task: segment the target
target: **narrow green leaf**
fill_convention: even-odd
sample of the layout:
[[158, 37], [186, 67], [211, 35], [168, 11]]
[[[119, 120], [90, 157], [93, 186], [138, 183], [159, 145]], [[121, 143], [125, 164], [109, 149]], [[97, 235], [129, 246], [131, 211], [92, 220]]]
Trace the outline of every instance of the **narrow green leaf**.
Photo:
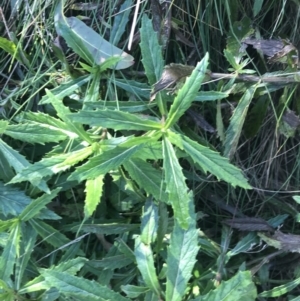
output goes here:
[[114, 19], [113, 27], [112, 27], [110, 35], [110, 41], [113, 45], [117, 45], [119, 42], [121, 37], [125, 31], [129, 19], [129, 15], [131, 12], [133, 1], [131, 0], [126, 0], [120, 7], [119, 11], [115, 14]]
[[54, 96], [48, 89], [46, 89], [46, 93], [49, 98], [51, 103], [54, 107], [56, 111], [58, 116], [65, 122], [68, 127], [68, 130], [77, 134], [82, 140], [87, 141], [90, 145], [94, 141], [90, 138], [88, 133], [84, 130], [82, 125], [81, 124], [77, 124], [70, 120], [67, 116], [67, 115], [71, 113], [68, 107], [64, 106], [64, 105], [62, 101], [58, 96]]
[[[0, 153], [1, 151], [3, 157], [7, 160], [8, 164], [13, 167], [16, 173], [20, 173], [23, 169], [29, 166], [30, 166], [30, 164], [26, 159], [26, 158], [13, 149], [0, 139]], [[41, 180], [36, 180], [38, 181], [32, 181], [31, 184], [37, 187], [42, 191], [49, 193], [50, 191], [45, 181]]]
[[87, 180], [86, 185], [85, 191], [86, 193], [85, 204], [84, 209], [85, 217], [90, 217], [93, 213], [100, 202], [102, 196], [104, 175], [101, 175], [95, 178], [96, 179]]
[[196, 228], [196, 215], [194, 211], [194, 207], [192, 194], [190, 194], [190, 198], [188, 203], [189, 211], [188, 226], [187, 230], [182, 229], [179, 223], [175, 221], [174, 229], [171, 235], [170, 244], [168, 248], [167, 267], [166, 301], [181, 301], [186, 291], [188, 282], [191, 276], [192, 270], [196, 261], [196, 256], [199, 250], [198, 243], [198, 232]]
[[[74, 275], [88, 262], [88, 259], [82, 257], [78, 257], [73, 259], [65, 261], [64, 261], [57, 265], [50, 268], [50, 270], [53, 270], [59, 272], [65, 272], [69, 274]], [[43, 290], [47, 290], [48, 286], [45, 281], [43, 276], [40, 275], [28, 282], [17, 292], [20, 294], [24, 294], [38, 291]], [[40, 269], [40, 271], [44, 271], [44, 269]], [[46, 268], [45, 271], [47, 271]]]
[[140, 296], [141, 294], [145, 294], [148, 290], [149, 292], [149, 288], [140, 286], [130, 285], [123, 285], [121, 288], [124, 293], [126, 293], [127, 296], [131, 298], [136, 298]]
[[85, 106], [89, 109], [94, 109], [105, 110], [105, 107], [106, 108], [112, 111], [117, 110], [124, 112], [135, 113], [146, 111], [156, 106], [156, 104], [155, 103], [151, 103], [138, 101], [112, 101], [106, 102], [102, 101], [98, 101], [96, 102], [84, 102]]
[[6, 120], [0, 120], [0, 134], [3, 134], [9, 125], [9, 122]]
[[[79, 89], [82, 86], [86, 84], [91, 80], [91, 76], [84, 75], [84, 76], [71, 80], [66, 83], [63, 83], [52, 89], [50, 91], [53, 95], [59, 99], [63, 99], [65, 97], [70, 95], [75, 91]], [[44, 95], [39, 103], [40, 105], [45, 104], [47, 104], [51, 102], [49, 95]]]
[[60, 293], [68, 297], [74, 298], [79, 301], [85, 301], [89, 300], [102, 301], [113, 300], [124, 301], [128, 301], [130, 300], [104, 286], [102, 286], [96, 282], [92, 280], [85, 279], [80, 277], [73, 276], [67, 273], [47, 270], [42, 273], [42, 275], [48, 284], [48, 288], [53, 287], [59, 290]]
[[208, 171], [217, 177], [217, 178], [222, 179], [227, 182], [234, 186], [238, 185], [239, 186], [246, 189], [251, 189], [251, 186], [247, 182], [242, 173], [238, 168], [233, 165], [229, 163], [228, 159], [223, 157], [218, 153], [213, 151], [206, 147], [201, 145], [185, 136], [184, 136], [169, 132], [169, 138], [171, 142], [181, 148], [192, 158], [194, 162], [198, 163], [201, 168], [206, 172]]
[[107, 110], [101, 110], [93, 111], [87, 110], [78, 112], [80, 113], [71, 114], [67, 115], [69, 119], [75, 122], [83, 124], [88, 124], [92, 126], [100, 126], [106, 128], [111, 128], [115, 130], [150, 130], [161, 129], [161, 122], [151, 120], [145, 116], [143, 117], [125, 112], [114, 110], [105, 109]]
[[104, 259], [98, 260], [93, 260], [89, 261], [89, 265], [94, 267], [95, 268], [111, 269], [112, 270], [116, 269], [120, 269], [123, 267], [127, 266], [135, 261], [123, 254], [120, 255], [118, 255], [107, 257], [102, 258]]
[[25, 168], [14, 177], [9, 183], [16, 183], [24, 181], [33, 181], [31, 182], [37, 181], [45, 177], [53, 175], [66, 170], [72, 166], [85, 159], [90, 156], [93, 152], [92, 145], [83, 149], [65, 154], [63, 154], [42, 159], [41, 161], [29, 166], [29, 167]]
[[129, 148], [121, 147], [117, 147], [110, 151], [105, 152], [102, 154], [94, 157], [90, 159], [87, 163], [80, 167], [76, 169], [76, 171], [67, 179], [72, 180], [76, 180], [80, 182], [86, 179], [93, 179], [101, 175], [104, 175], [110, 171], [116, 169], [122, 164], [126, 161], [131, 158], [134, 153], [143, 147], [143, 143], [142, 145], [133, 146]]
[[190, 301], [231, 301], [235, 300], [252, 301], [256, 301], [257, 293], [256, 288], [252, 280], [252, 276], [250, 271], [239, 271], [236, 275], [227, 281], [223, 281], [216, 289], [211, 291], [205, 295], [192, 300]]
[[40, 220], [34, 219], [30, 219], [29, 222], [36, 231], [43, 239], [56, 248], [62, 247], [64, 245], [69, 243], [70, 242], [68, 238], [63, 234], [55, 229], [51, 226]]
[[135, 230], [139, 227], [139, 224], [125, 224], [123, 219], [122, 221], [117, 222], [113, 223], [112, 222], [104, 224], [83, 224], [85, 225], [80, 224], [77, 226], [72, 226], [71, 231], [77, 232], [79, 230], [88, 233], [93, 233], [109, 235], [115, 234], [119, 234]]
[[141, 222], [141, 237], [140, 235], [141, 240], [144, 244], [149, 245], [155, 241], [157, 235], [158, 221], [158, 208], [151, 198], [147, 198], [143, 210], [143, 214]]
[[296, 287], [298, 287], [300, 283], [300, 277], [294, 280], [279, 286], [273, 288], [273, 289], [266, 291], [263, 292], [259, 294], [259, 297], [266, 298], [272, 298], [281, 296], [288, 293]]
[[4, 216], [8, 216], [10, 214], [14, 216], [18, 216], [24, 210], [27, 205], [31, 203], [31, 198], [27, 196], [24, 192], [15, 187], [9, 186], [4, 185], [1, 181], [0, 184], [0, 211]]
[[6, 130], [5, 134], [15, 139], [30, 143], [36, 143], [43, 144], [51, 142], [58, 142], [67, 138], [67, 136], [60, 131], [56, 129], [51, 128], [48, 126], [35, 123], [25, 123], [27, 124], [9, 125]]
[[69, 47], [92, 66], [95, 64], [99, 65], [100, 64], [107, 59], [113, 56], [119, 56], [123, 58], [113, 69], [122, 69], [130, 67], [134, 62], [133, 57], [122, 50], [116, 47], [104, 39], [91, 28], [88, 26], [78, 18], [74, 17], [66, 18], [63, 14], [63, 0], [61, 0], [56, 7], [54, 18], [56, 30], [58, 34], [64, 38]]
[[131, 178], [142, 188], [149, 194], [152, 194], [156, 200], [161, 200], [167, 203], [168, 201], [168, 196], [164, 188], [165, 186], [163, 182], [162, 172], [160, 170], [156, 169], [149, 163], [137, 158], [132, 158], [124, 163], [124, 168], [128, 171]]
[[38, 198], [34, 200], [27, 206], [26, 207], [19, 216], [19, 219], [22, 221], [27, 221], [39, 214], [42, 209], [56, 197], [60, 190], [60, 188], [57, 188], [50, 193], [52, 194], [45, 194]]
[[194, 101], [204, 102], [205, 101], [212, 101], [219, 100], [225, 98], [226, 98], [229, 96], [229, 92], [211, 91], [201, 91], [197, 93], [195, 99], [194, 97]]
[[16, 58], [19, 62], [26, 65], [26, 66], [30, 66], [30, 64], [24, 54], [22, 56], [22, 50], [18, 49], [15, 43], [3, 37], [0, 37], [0, 48], [4, 50], [4, 51], [8, 53], [12, 56]]
[[158, 33], [153, 30], [152, 23], [145, 13], [142, 18], [142, 25], [140, 30], [141, 40], [140, 46], [142, 55], [142, 62], [150, 85], [152, 85], [159, 80], [163, 69], [164, 63], [162, 55], [162, 48], [158, 41]]
[[189, 216], [188, 207], [189, 201], [188, 188], [185, 182], [185, 178], [183, 174], [182, 169], [180, 165], [176, 156], [174, 148], [166, 136], [162, 141], [164, 162], [163, 166], [165, 174], [165, 179], [167, 191], [169, 194], [169, 201], [171, 204], [174, 211], [174, 215], [180, 225], [183, 229], [187, 229]]
[[234, 154], [236, 150], [241, 133], [248, 110], [250, 104], [256, 90], [257, 85], [253, 85], [247, 89], [237, 106], [231, 119], [227, 132], [224, 145], [225, 149], [223, 155], [231, 159]]
[[20, 232], [21, 228], [20, 227], [20, 223], [16, 222], [13, 226], [11, 231], [9, 235], [7, 243], [4, 249], [0, 258], [0, 279], [6, 282], [6, 283], [9, 281], [10, 277], [13, 273], [14, 266], [16, 261], [16, 257], [19, 256], [19, 252]]
[[36, 232], [30, 225], [26, 223], [22, 223], [21, 226], [21, 236], [22, 238], [20, 242], [20, 255], [17, 259], [15, 271], [14, 275], [15, 279], [15, 286], [16, 290], [19, 290], [24, 282], [24, 275], [26, 275], [26, 269], [28, 268], [28, 264], [31, 258], [32, 253], [34, 249], [36, 242], [37, 233]]
[[152, 254], [151, 246], [145, 244], [141, 241], [140, 237], [137, 237], [135, 241], [135, 254], [138, 267], [147, 286], [155, 293], [158, 298], [160, 298], [161, 294], [161, 290], [156, 273], [154, 265], [153, 252]]
[[174, 125], [189, 107], [190, 107], [196, 96], [201, 84], [204, 79], [208, 64], [208, 54], [206, 54], [204, 58], [197, 65], [193, 71], [190, 77], [188, 77], [183, 87], [179, 90], [178, 94], [175, 98], [170, 110], [165, 124], [165, 128], [168, 128]]
[[114, 81], [114, 84], [118, 87], [123, 89], [133, 95], [139, 99], [140, 97], [145, 99], [149, 100], [151, 87], [147, 84], [132, 80], [123, 79], [119, 79], [117, 77]]

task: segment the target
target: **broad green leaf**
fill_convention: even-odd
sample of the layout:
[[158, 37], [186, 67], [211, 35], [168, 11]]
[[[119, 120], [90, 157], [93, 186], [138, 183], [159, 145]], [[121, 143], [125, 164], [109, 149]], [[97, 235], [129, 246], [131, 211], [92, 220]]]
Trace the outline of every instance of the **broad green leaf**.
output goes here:
[[77, 226], [73, 226], [71, 227], [71, 231], [76, 232], [79, 230], [88, 233], [104, 234], [106, 235], [119, 234], [135, 230], [139, 227], [139, 224], [125, 224], [124, 220], [114, 223], [112, 222], [100, 224], [85, 224], [83, 225], [81, 224]]
[[100, 202], [101, 200], [103, 188], [103, 183], [104, 175], [100, 175], [94, 179], [87, 180], [86, 182], [86, 186], [85, 190], [86, 194], [84, 210], [85, 216], [86, 218], [91, 216]]
[[149, 163], [142, 160], [138, 158], [132, 158], [124, 163], [124, 168], [128, 171], [131, 178], [143, 189], [149, 194], [152, 194], [156, 200], [161, 200], [167, 203], [168, 201], [168, 196], [164, 188], [165, 186], [163, 182], [162, 172], [160, 170], [156, 169]]
[[48, 290], [51, 287], [55, 287], [62, 294], [73, 299], [73, 298], [79, 301], [95, 300], [96, 301], [119, 300], [117, 301], [128, 301], [130, 300], [104, 286], [102, 286], [98, 283], [93, 280], [90, 280], [79, 277], [73, 276], [67, 273], [47, 270], [42, 273], [42, 275], [48, 284]]
[[300, 277], [294, 280], [279, 286], [275, 287], [272, 289], [268, 291], [265, 291], [259, 294], [259, 297], [266, 298], [272, 298], [281, 296], [289, 292], [294, 289], [294, 288], [299, 286], [300, 282]]
[[236, 150], [241, 133], [248, 110], [250, 104], [256, 90], [257, 85], [253, 85], [247, 89], [237, 106], [231, 119], [230, 124], [227, 131], [225, 140], [224, 145], [225, 150], [224, 151], [224, 156], [230, 159], [235, 154]]
[[58, 142], [67, 138], [67, 136], [60, 131], [49, 126], [36, 123], [27, 123], [25, 124], [9, 125], [6, 130], [5, 134], [15, 139], [30, 143], [34, 143], [43, 144], [51, 142]]
[[208, 54], [206, 54], [204, 58], [197, 65], [193, 71], [190, 77], [188, 77], [183, 87], [179, 90], [178, 94], [175, 98], [170, 110], [165, 124], [165, 128], [168, 128], [174, 125], [185, 112], [191, 105], [195, 98], [202, 82], [204, 79], [208, 64]]
[[38, 198], [34, 200], [27, 206], [26, 207], [19, 216], [19, 219], [22, 221], [27, 221], [31, 219], [41, 212], [41, 210], [56, 197], [60, 190], [60, 188], [57, 188], [50, 193], [52, 194], [45, 194]]
[[190, 301], [231, 301], [235, 300], [252, 301], [256, 301], [257, 293], [256, 288], [252, 280], [252, 276], [250, 271], [239, 271], [235, 276], [228, 280], [221, 283], [216, 289], [211, 291], [207, 294], [203, 296], [198, 297]]
[[133, 57], [115, 46], [104, 39], [91, 28], [88, 26], [78, 18], [74, 17], [66, 18], [63, 14], [63, 1], [61, 0], [56, 7], [54, 19], [57, 33], [65, 39], [69, 47], [92, 66], [95, 64], [99, 65], [112, 56], [119, 56], [123, 58], [113, 69], [122, 69], [130, 67], [134, 62]]
[[[26, 158], [13, 149], [3, 141], [0, 138], [0, 151], [10, 166], [12, 166], [17, 174], [21, 172], [24, 168], [25, 168], [31, 165], [30, 164], [26, 159]], [[50, 191], [45, 181], [41, 180], [36, 180], [38, 181], [32, 181], [31, 184], [37, 187], [42, 191], [49, 193]]]
[[169, 132], [168, 135], [171, 142], [176, 145], [180, 148], [184, 150], [193, 160], [196, 163], [206, 172], [208, 171], [214, 175], [218, 178], [223, 180], [229, 183], [234, 186], [237, 185], [246, 189], [251, 189], [251, 186], [247, 182], [242, 173], [238, 168], [233, 165], [229, 163], [228, 159], [223, 157], [218, 153], [213, 151], [207, 147], [201, 145], [185, 136]]
[[67, 179], [71, 180], [76, 180], [80, 182], [86, 179], [93, 179], [101, 175], [104, 175], [110, 171], [116, 169], [122, 164], [132, 157], [134, 153], [143, 147], [143, 144], [127, 148], [123, 147], [117, 147], [110, 151], [105, 152], [102, 154], [94, 157], [90, 159], [87, 163], [82, 166], [77, 168], [75, 172]]
[[50, 157], [51, 158], [45, 158], [38, 162], [25, 168], [14, 177], [9, 183], [16, 183], [24, 181], [37, 181], [43, 178], [66, 170], [72, 166], [85, 159], [90, 156], [93, 152], [93, 148], [90, 146], [83, 149], [69, 153]]
[[161, 294], [161, 290], [156, 273], [156, 271], [154, 265], [154, 261], [153, 254], [151, 248], [151, 246], [145, 244], [141, 241], [140, 237], [137, 237], [135, 241], [135, 254], [138, 267], [144, 281], [149, 288], [156, 294], [157, 298], [160, 298]]
[[143, 213], [141, 223], [141, 234], [140, 238], [143, 243], [147, 245], [149, 245], [155, 241], [156, 240], [158, 224], [158, 208], [151, 198], [147, 198], [147, 199], [143, 208]]
[[59, 248], [69, 243], [70, 242], [68, 238], [63, 234], [48, 224], [40, 220], [36, 219], [30, 219], [29, 222], [31, 225], [42, 238], [47, 242], [56, 248]]
[[0, 258], [0, 279], [6, 282], [8, 282], [10, 278], [10, 277], [13, 273], [14, 266], [16, 261], [16, 257], [19, 256], [19, 250], [20, 234], [21, 227], [20, 229], [20, 224], [21, 223], [17, 222], [12, 226], [11, 232], [10, 232], [6, 246], [5, 246]]
[[166, 190], [169, 195], [169, 203], [171, 204], [174, 211], [174, 215], [177, 220], [179, 224], [183, 229], [187, 229], [189, 216], [188, 207], [189, 201], [188, 188], [185, 182], [185, 178], [183, 174], [182, 169], [180, 165], [176, 156], [174, 148], [166, 136], [162, 141], [163, 149], [163, 155], [164, 161], [163, 166], [165, 174]]
[[8, 216], [10, 214], [14, 216], [18, 216], [24, 210], [27, 205], [31, 203], [31, 198], [26, 195], [23, 191], [18, 189], [18, 188], [10, 186], [5, 186], [1, 181], [0, 183], [0, 211], [4, 216]]
[[142, 25], [140, 30], [141, 40], [140, 46], [142, 55], [142, 62], [145, 69], [145, 72], [149, 82], [151, 86], [152, 85], [159, 80], [163, 70], [164, 62], [162, 56], [162, 48], [158, 41], [158, 34], [153, 29], [151, 20], [150, 20], [145, 13], [142, 18]]
[[151, 130], [160, 129], [162, 126], [160, 122], [151, 120], [149, 117], [145, 116], [140, 116], [120, 111], [107, 109], [103, 110], [91, 111], [89, 110], [81, 111], [78, 113], [73, 114], [69, 114], [68, 117], [71, 121], [83, 124], [88, 124], [92, 126], [100, 126], [106, 128], [111, 128], [115, 130]]
[[196, 260], [196, 256], [199, 250], [198, 243], [198, 232], [196, 228], [196, 215], [194, 211], [194, 207], [192, 194], [190, 194], [190, 198], [188, 202], [189, 212], [188, 223], [188, 227], [185, 231], [176, 220], [173, 231], [171, 235], [170, 244], [168, 248], [167, 265], [167, 272], [166, 295], [166, 301], [179, 301], [183, 300], [192, 271]]
[[[92, 77], [90, 76], [86, 76], [87, 75], [68, 81], [67, 83], [63, 83], [52, 89], [50, 91], [53, 95], [59, 99], [63, 99], [65, 97], [70, 95], [77, 90], [82, 86], [86, 84], [90, 81]], [[49, 95], [44, 95], [39, 103], [40, 105], [45, 104], [47, 104], [51, 102]]]

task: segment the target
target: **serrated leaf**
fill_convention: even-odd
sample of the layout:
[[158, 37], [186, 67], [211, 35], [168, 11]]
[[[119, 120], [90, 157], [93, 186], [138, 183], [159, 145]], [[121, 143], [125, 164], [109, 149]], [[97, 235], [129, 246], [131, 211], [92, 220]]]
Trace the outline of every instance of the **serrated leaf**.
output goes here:
[[66, 18], [63, 14], [63, 1], [60, 0], [55, 10], [54, 20], [57, 33], [65, 39], [69, 47], [92, 66], [95, 64], [99, 65], [112, 56], [119, 56], [123, 59], [113, 68], [117, 70], [130, 67], [134, 62], [133, 57], [104, 39], [91, 28], [88, 26], [78, 18], [74, 17]]
[[[141, 37], [141, 41], [140, 45], [142, 56], [142, 62], [145, 69], [145, 73], [151, 86], [159, 79], [162, 73], [164, 62], [162, 56], [162, 48], [158, 41], [158, 34], [153, 29], [151, 20], [150, 20], [145, 13], [142, 18], [142, 25], [140, 31]], [[155, 51], [152, 50], [155, 49]]]
[[140, 235], [141, 240], [144, 244], [149, 245], [155, 241], [157, 235], [158, 221], [158, 208], [151, 198], [148, 198], [145, 203], [143, 210], [143, 213], [141, 223], [141, 237]]
[[194, 99], [194, 101], [204, 102], [205, 101], [212, 101], [219, 100], [225, 98], [226, 98], [229, 96], [229, 92], [211, 91], [201, 91], [197, 93]]
[[177, 146], [185, 151], [192, 158], [195, 163], [198, 163], [201, 168], [206, 172], [208, 171], [217, 177], [217, 178], [222, 179], [227, 182], [234, 186], [237, 185], [246, 189], [251, 189], [251, 186], [247, 182], [242, 173], [238, 168], [233, 165], [229, 163], [228, 159], [223, 157], [218, 153], [213, 151], [207, 147], [201, 145], [185, 136], [180, 135], [170, 132], [169, 135], [170, 141]]
[[103, 183], [104, 175], [101, 175], [95, 178], [96, 179], [87, 180], [85, 190], [86, 194], [84, 210], [85, 216], [87, 218], [91, 216], [95, 210], [98, 204], [100, 203], [103, 189]]
[[22, 221], [27, 221], [32, 218], [39, 214], [42, 209], [56, 197], [60, 190], [60, 188], [57, 188], [50, 193], [52, 194], [45, 194], [38, 198], [34, 200], [27, 206], [25, 208], [19, 216], [19, 219]]
[[89, 265], [93, 266], [95, 268], [111, 269], [112, 270], [116, 269], [120, 269], [123, 267], [127, 266], [132, 263], [133, 263], [133, 260], [125, 255], [123, 254], [119, 255], [118, 255], [107, 257], [102, 258], [104, 259], [99, 260], [95, 260], [89, 261]]
[[[16, 173], [20, 173], [23, 169], [29, 166], [30, 166], [30, 164], [26, 159], [26, 158], [13, 149], [0, 139], [0, 153], [1, 151], [3, 157], [7, 160], [8, 164], [13, 167]], [[42, 191], [49, 193], [50, 191], [45, 181], [41, 180], [37, 180], [39, 181], [32, 181], [31, 183]]]
[[53, 117], [48, 114], [46, 114], [39, 112], [21, 112], [20, 114], [16, 116], [15, 120], [19, 122], [20, 123], [32, 123], [33, 125], [38, 124], [41, 126], [49, 127], [51, 129], [59, 131], [66, 136], [73, 139], [77, 138], [78, 136], [76, 133], [68, 131], [68, 125], [61, 120]]
[[112, 222], [104, 224], [85, 224], [83, 225], [81, 224], [77, 226], [72, 226], [70, 231], [77, 232], [78, 230], [89, 233], [106, 234], [104, 235], [120, 234], [126, 232], [132, 231], [138, 228], [140, 224], [125, 224], [124, 221], [117, 223], [112, 223]]
[[[70, 95], [75, 91], [77, 90], [82, 86], [86, 84], [90, 81], [92, 77], [90, 75], [88, 77], [87, 75], [68, 81], [67, 83], [63, 83], [52, 89], [49, 91], [59, 99], [63, 99], [65, 97]], [[40, 99], [39, 105], [46, 104], [51, 102], [49, 95], [44, 95], [41, 100]]]
[[66, 170], [72, 166], [85, 159], [90, 156], [93, 152], [92, 147], [87, 147], [76, 151], [47, 158], [42, 159], [41, 161], [29, 166], [29, 167], [25, 168], [14, 177], [9, 183], [16, 183], [24, 181], [37, 181], [45, 177], [53, 175]]
[[177, 158], [173, 147], [167, 137], [164, 137], [162, 142], [163, 148], [163, 155], [164, 161], [163, 166], [165, 174], [166, 189], [169, 195], [169, 203], [171, 204], [174, 211], [174, 215], [177, 220], [179, 224], [183, 229], [187, 229], [189, 216], [188, 207], [189, 201], [188, 188], [185, 182], [185, 178], [183, 174], [182, 169], [179, 163]]
[[155, 293], [158, 298], [161, 294], [161, 290], [156, 273], [154, 265], [154, 261], [153, 254], [151, 248], [151, 246], [145, 244], [141, 241], [140, 237], [137, 237], [135, 241], [135, 254], [137, 263], [139, 270], [142, 275], [144, 281], [149, 288]]
[[1, 181], [0, 184], [0, 211], [4, 216], [8, 216], [10, 214], [14, 216], [18, 216], [32, 200], [22, 191], [17, 188], [10, 186], [5, 186]]
[[16, 256], [19, 256], [19, 252], [20, 230], [20, 223], [16, 222], [13, 226], [8, 238], [6, 246], [5, 246], [0, 258], [0, 279], [6, 282], [6, 283], [9, 282], [10, 276], [13, 272], [13, 270], [16, 260]]
[[256, 301], [257, 293], [256, 288], [252, 280], [252, 276], [250, 271], [239, 271], [235, 276], [228, 280], [221, 283], [216, 289], [211, 291], [205, 295], [192, 300], [190, 301], [231, 301], [235, 300], [252, 301]]
[[128, 301], [130, 300], [104, 286], [102, 286], [98, 283], [92, 280], [85, 279], [80, 277], [73, 276], [67, 273], [47, 270], [42, 273], [42, 275], [48, 284], [48, 288], [53, 287], [59, 290], [60, 293], [66, 296], [75, 298], [76, 300], [81, 301], [93, 300], [98, 301], [116, 300], [121, 301]]
[[154, 103], [149, 103], [138, 101], [112, 101], [106, 102], [102, 101], [99, 101], [95, 102], [86, 102], [84, 103], [87, 109], [98, 109], [103, 110], [106, 108], [113, 111], [114, 110], [118, 109], [119, 111], [133, 113], [147, 111], [152, 108], [156, 106], [156, 104]]
[[175, 98], [170, 110], [165, 124], [165, 128], [168, 128], [174, 125], [189, 107], [190, 107], [196, 96], [201, 84], [205, 77], [208, 64], [208, 54], [206, 54], [204, 58], [197, 65], [193, 71], [190, 77], [188, 77], [183, 87], [179, 90], [178, 94]]
[[132, 158], [124, 163], [124, 168], [128, 171], [131, 178], [142, 188], [149, 194], [152, 194], [157, 200], [161, 200], [167, 203], [168, 201], [168, 196], [165, 192], [163, 183], [162, 172], [152, 167], [150, 163], [144, 161], [138, 158]]
[[188, 204], [189, 210], [188, 226], [187, 230], [182, 229], [182, 228], [176, 220], [173, 231], [171, 235], [170, 244], [168, 248], [167, 267], [166, 299], [166, 301], [181, 301], [186, 291], [188, 282], [191, 276], [192, 270], [196, 261], [196, 256], [199, 250], [198, 241], [198, 232], [196, 228], [196, 217], [194, 210], [193, 198], [191, 194]]
[[68, 238], [65, 235], [58, 231], [48, 224], [40, 220], [34, 219], [30, 219], [29, 222], [36, 231], [43, 239], [56, 248], [62, 247], [64, 245], [69, 243], [70, 242]]
[[49, 126], [36, 123], [25, 123], [27, 124], [9, 125], [6, 130], [5, 134], [15, 139], [30, 143], [36, 143], [43, 144], [51, 142], [58, 142], [67, 138], [67, 136], [60, 131], [56, 129], [54, 129]]
[[88, 133], [84, 130], [82, 125], [81, 124], [77, 124], [71, 121], [67, 116], [67, 115], [71, 113], [68, 107], [64, 106], [64, 105], [61, 99], [54, 95], [47, 89], [46, 88], [46, 93], [51, 103], [54, 107], [56, 111], [58, 116], [66, 123], [67, 127], [68, 130], [77, 134], [82, 140], [87, 141], [90, 145], [94, 141], [90, 138]]
[[239, 102], [235, 110], [231, 119], [230, 124], [227, 131], [225, 140], [224, 145], [225, 150], [224, 151], [224, 156], [230, 159], [235, 154], [236, 150], [241, 133], [248, 110], [250, 104], [256, 90], [257, 85], [253, 85], [247, 89], [243, 96]]
[[126, 161], [131, 158], [134, 153], [143, 147], [143, 143], [142, 145], [138, 145], [127, 148], [123, 147], [117, 147], [110, 151], [105, 152], [102, 154], [94, 157], [90, 159], [87, 163], [82, 166], [77, 168], [75, 172], [67, 179], [71, 180], [76, 180], [80, 182], [86, 179], [93, 179], [101, 175], [104, 175], [111, 170], [117, 169], [118, 167]]
[[74, 122], [84, 124], [88, 124], [92, 126], [100, 126], [106, 128], [111, 128], [115, 130], [153, 130], [161, 128], [161, 123], [151, 120], [146, 116], [143, 118], [140, 116], [120, 111], [105, 109], [107, 110], [88, 111], [90, 110], [81, 111], [75, 114], [69, 114], [68, 118]]

